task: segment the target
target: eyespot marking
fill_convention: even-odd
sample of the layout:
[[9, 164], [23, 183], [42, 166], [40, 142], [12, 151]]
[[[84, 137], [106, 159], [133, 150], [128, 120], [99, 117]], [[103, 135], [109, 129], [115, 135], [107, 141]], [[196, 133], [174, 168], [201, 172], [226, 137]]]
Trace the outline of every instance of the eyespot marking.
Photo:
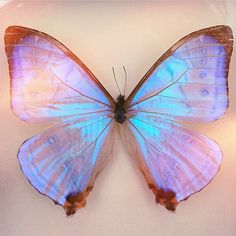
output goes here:
[[38, 54], [38, 50], [37, 49], [33, 49], [31, 53], [32, 53], [32, 56], [37, 56]]
[[200, 78], [202, 78], [206, 77], [206, 73], [205, 72], [201, 72], [200, 74]]
[[205, 88], [201, 88], [203, 89], [200, 89], [200, 94], [203, 96], [208, 96], [209, 95], [209, 91]]
[[56, 141], [57, 140], [53, 137], [49, 137], [47, 141], [49, 145], [50, 144], [54, 144]]

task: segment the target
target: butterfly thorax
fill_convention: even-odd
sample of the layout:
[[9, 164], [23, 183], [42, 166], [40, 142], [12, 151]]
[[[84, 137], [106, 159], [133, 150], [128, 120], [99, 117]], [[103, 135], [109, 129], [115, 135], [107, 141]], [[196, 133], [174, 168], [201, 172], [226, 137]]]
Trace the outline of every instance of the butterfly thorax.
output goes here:
[[115, 112], [114, 110], [115, 117], [114, 117], [117, 122], [122, 123], [126, 120], [126, 111], [124, 107], [125, 101], [124, 96], [120, 95], [119, 96], [117, 99], [117, 101], [115, 107]]

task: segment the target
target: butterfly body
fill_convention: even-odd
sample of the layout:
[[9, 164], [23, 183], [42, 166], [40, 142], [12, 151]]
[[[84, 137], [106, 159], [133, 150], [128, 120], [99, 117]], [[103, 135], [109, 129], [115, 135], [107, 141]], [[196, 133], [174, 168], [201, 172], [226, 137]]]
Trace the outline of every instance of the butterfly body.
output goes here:
[[121, 95], [115, 100], [92, 73], [68, 48], [52, 37], [39, 31], [19, 26], [11, 26], [6, 30], [5, 39], [5, 48], [8, 59], [11, 82], [11, 106], [15, 114], [25, 121], [30, 123], [51, 122], [55, 125], [25, 141], [21, 146], [17, 155], [22, 171], [32, 185], [41, 193], [51, 198], [66, 210], [67, 215], [75, 214], [76, 209], [85, 205], [87, 195], [92, 189], [96, 178], [113, 152], [113, 139], [115, 122], [120, 123], [122, 140], [144, 175], [150, 188], [156, 196], [156, 202], [173, 211], [179, 203], [206, 186], [218, 172], [222, 158], [222, 153], [218, 145], [212, 140], [205, 136], [183, 126], [179, 121], [199, 121], [210, 122], [215, 120], [225, 113], [228, 106], [228, 79], [229, 65], [233, 47], [233, 36], [230, 27], [221, 25], [207, 28], [191, 33], [180, 40], [157, 60], [126, 99]]
[[126, 112], [127, 114], [125, 107], [124, 108], [125, 103], [125, 99], [123, 95], [119, 95], [117, 99], [117, 101], [115, 105], [115, 109], [114, 114], [115, 114], [114, 118], [117, 122], [123, 124], [121, 123], [125, 122], [126, 118]]

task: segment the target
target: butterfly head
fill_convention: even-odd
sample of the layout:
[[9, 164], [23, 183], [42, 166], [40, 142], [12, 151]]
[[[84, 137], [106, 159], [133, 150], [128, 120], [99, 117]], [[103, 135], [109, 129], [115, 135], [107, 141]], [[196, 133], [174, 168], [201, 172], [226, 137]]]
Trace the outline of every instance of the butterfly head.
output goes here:
[[126, 111], [124, 106], [125, 102], [125, 97], [123, 95], [119, 95], [116, 102], [114, 113], [115, 116], [114, 117], [117, 122], [123, 124], [121, 123], [125, 122], [126, 118]]

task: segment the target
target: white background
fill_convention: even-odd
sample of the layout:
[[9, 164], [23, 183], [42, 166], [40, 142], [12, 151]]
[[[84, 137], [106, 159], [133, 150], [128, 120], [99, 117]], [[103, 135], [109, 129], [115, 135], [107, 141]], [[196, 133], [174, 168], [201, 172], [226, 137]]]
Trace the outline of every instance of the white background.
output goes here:
[[19, 25], [34, 28], [52, 35], [68, 47], [87, 65], [113, 96], [117, 96], [118, 92], [113, 79], [111, 67], [115, 65], [118, 82], [122, 88], [124, 82], [122, 65], [125, 65], [128, 73], [128, 94], [155, 61], [170, 47], [182, 37], [196, 30], [210, 26], [221, 24], [229, 24], [236, 33], [236, 2], [201, 2], [197, 1], [189, 3], [177, 1], [152, 3], [148, 2], [100, 2], [95, 3], [61, 2], [22, 2], [0, 1], [0, 153], [0, 235], [6, 236], [71, 235], [85, 236], [90, 235], [142, 235], [152, 236], [157, 235], [166, 236], [173, 235], [178, 236], [182, 235], [201, 236], [209, 235], [220, 236], [236, 236], [236, 91], [236, 52], [232, 57], [229, 78], [230, 105], [226, 115], [216, 122], [209, 124], [192, 124], [191, 127], [203, 133], [217, 141], [222, 149], [224, 157], [220, 172], [206, 188], [178, 205], [176, 213], [172, 213], [155, 203], [154, 196], [148, 188], [146, 182], [126, 151], [120, 140], [116, 137], [115, 154], [95, 183], [95, 187], [88, 198], [86, 207], [80, 210], [72, 217], [67, 218], [62, 208], [54, 205], [52, 201], [46, 197], [39, 194], [28, 182], [21, 172], [16, 156], [19, 147], [23, 141], [47, 126], [26, 124], [14, 116], [10, 108], [10, 88], [7, 61], [5, 56], [3, 39], [5, 28], [10, 25]]

